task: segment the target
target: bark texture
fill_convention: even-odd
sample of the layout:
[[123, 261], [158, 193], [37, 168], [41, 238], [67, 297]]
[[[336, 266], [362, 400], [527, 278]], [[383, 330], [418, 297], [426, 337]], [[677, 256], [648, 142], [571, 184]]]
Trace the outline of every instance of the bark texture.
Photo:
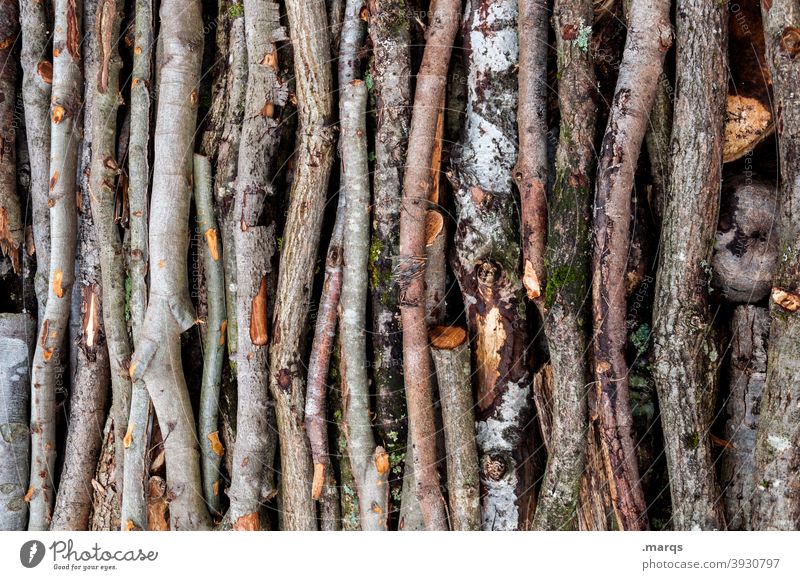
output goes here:
[[627, 331], [625, 324], [626, 306], [625, 278], [630, 237], [631, 192], [635, 170], [646, 128], [646, 120], [652, 106], [665, 54], [672, 43], [668, 1], [633, 0], [630, 8], [625, 48], [598, 163], [594, 213], [593, 300], [594, 335], [593, 350], [595, 403], [604, 460], [618, 527], [627, 530], [646, 529], [648, 524], [636, 457], [628, 383], [628, 368], [625, 358]]
[[51, 122], [49, 198], [51, 252], [47, 303], [43, 316], [32, 367], [31, 422], [32, 437], [31, 446], [32, 453], [30, 485], [28, 492], [30, 515], [28, 526], [30, 531], [48, 529], [51, 523], [56, 445], [55, 438], [55, 392], [56, 369], [63, 357], [75, 271], [74, 267], [77, 221], [75, 187], [81, 113], [81, 56], [79, 43], [82, 15], [82, 2], [73, 0], [58, 0], [55, 5], [53, 84], [50, 114]]
[[[404, 0], [373, 0], [370, 4], [370, 36], [373, 47], [372, 75], [376, 102], [375, 157], [373, 180], [374, 195], [370, 260], [370, 285], [372, 296], [372, 345], [374, 356], [373, 377], [376, 395], [375, 410], [378, 434], [391, 458], [396, 457], [405, 450], [407, 438], [405, 396], [403, 385], [402, 335], [400, 325], [399, 293], [392, 273], [399, 250], [400, 205], [411, 114], [410, 14]], [[390, 484], [395, 490], [399, 484], [395, 475], [403, 466], [391, 465]]]
[[362, 531], [387, 530], [389, 490], [388, 486], [389, 458], [384, 448], [376, 444], [371, 425], [366, 350], [366, 313], [369, 242], [370, 187], [367, 153], [366, 120], [367, 88], [363, 81], [355, 80], [341, 88], [342, 110], [341, 124], [343, 180], [347, 195], [344, 234], [344, 257], [341, 303], [342, 369], [345, 431], [347, 439], [347, 448], [358, 491]]
[[523, 271], [523, 284], [530, 300], [536, 300], [542, 296], [544, 287], [545, 247], [547, 236], [547, 118], [547, 68], [548, 2], [541, 0], [519, 0], [519, 103], [518, 108], [519, 158], [514, 171], [514, 178], [520, 193], [520, 206], [522, 237]]
[[455, 531], [479, 531], [481, 527], [480, 496], [480, 480], [478, 456], [475, 440], [475, 423], [472, 398], [471, 369], [471, 356], [467, 331], [460, 327], [436, 327], [431, 332], [431, 352], [435, 367], [441, 403], [445, 442], [447, 467], [447, 485], [450, 509], [451, 528]]
[[723, 139], [727, 70], [727, 15], [725, 6], [693, 0], [679, 2], [677, 14], [677, 83], [674, 126], [671, 143], [670, 187], [664, 212], [654, 306], [654, 373], [659, 399], [672, 498], [672, 522], [675, 529], [724, 529], [725, 525], [720, 503], [708, 433], [712, 422], [721, 354], [712, 322], [715, 315], [709, 300], [709, 274], [712, 248], [720, 201]]
[[430, 177], [439, 109], [446, 87], [448, 65], [459, 21], [460, 2], [449, 0], [436, 2], [427, 32], [427, 43], [418, 75], [409, 137], [400, 220], [400, 252], [397, 270], [403, 339], [404, 379], [408, 410], [409, 440], [413, 450], [413, 466], [415, 489], [426, 530], [447, 530], [444, 500], [439, 487], [431, 379], [431, 365], [427, 339], [425, 276], [425, 226], [431, 183]]
[[525, 365], [525, 320], [522, 283], [519, 276], [520, 248], [514, 220], [518, 207], [513, 188], [513, 169], [517, 160], [516, 121], [517, 91], [515, 72], [518, 65], [517, 4], [510, 0], [495, 2], [472, 0], [467, 7], [465, 40], [469, 46], [468, 95], [465, 128], [452, 160], [457, 218], [453, 267], [463, 294], [476, 363], [477, 385], [477, 440], [483, 489], [482, 524], [485, 530], [515, 530], [525, 526], [528, 517], [522, 497], [530, 484], [522, 476], [524, 439], [523, 432], [530, 418], [530, 380]]
[[754, 478], [754, 455], [756, 432], [760, 417], [760, 408], [767, 368], [767, 346], [770, 320], [768, 310], [761, 306], [736, 306], [730, 322], [731, 338], [729, 393], [725, 407], [727, 415], [724, 438], [729, 444], [723, 452], [721, 467], [721, 481], [724, 491], [725, 518], [729, 530], [752, 530], [752, 502], [755, 485]]
[[211, 164], [205, 156], [195, 155], [193, 169], [194, 193], [197, 216], [197, 226], [205, 242], [202, 250], [203, 268], [205, 277], [208, 311], [203, 351], [204, 359], [199, 411], [198, 430], [202, 453], [201, 458], [204, 497], [213, 517], [220, 517], [221, 481], [221, 458], [223, 450], [219, 441], [219, 427], [218, 420], [223, 361], [225, 348], [227, 319], [225, 305], [224, 273], [221, 242], [213, 209], [213, 182]]
[[48, 14], [48, 2], [21, 2], [20, 7], [20, 23], [22, 35], [22, 46], [20, 58], [23, 76], [22, 94], [25, 116], [25, 128], [31, 172], [30, 196], [31, 200], [33, 235], [37, 266], [35, 278], [35, 289], [39, 314], [44, 313], [48, 295], [48, 282], [50, 266], [50, 214], [48, 204], [49, 195], [50, 159], [50, 103], [53, 78], [53, 66], [50, 44], [52, 37], [52, 21]]
[[237, 371], [238, 387], [237, 430], [231, 486], [231, 519], [236, 530], [247, 521], [258, 521], [258, 506], [275, 494], [271, 476], [275, 442], [268, 419], [272, 411], [268, 396], [268, 365], [267, 291], [274, 286], [271, 262], [275, 251], [275, 227], [271, 202], [274, 195], [274, 166], [281, 133], [276, 111], [287, 103], [288, 91], [277, 75], [279, 54], [275, 44], [287, 38], [279, 20], [279, 9], [277, 3], [246, 0], [244, 4], [248, 63], [248, 72], [244, 119], [240, 136], [234, 217], [238, 224], [235, 228], [238, 332], [237, 343]]
[[124, 447], [123, 441], [127, 428], [131, 394], [131, 383], [128, 369], [130, 365], [131, 349], [125, 315], [125, 258], [116, 220], [116, 179], [119, 168], [116, 157], [117, 125], [116, 121], [119, 104], [119, 76], [122, 63], [118, 51], [120, 22], [124, 5], [121, 0], [98, 0], [94, 22], [94, 30], [90, 32], [97, 62], [96, 78], [87, 78], [96, 88], [91, 104], [92, 160], [89, 186], [92, 212], [100, 258], [102, 276], [104, 329], [111, 370], [112, 390], [111, 417], [115, 434], [116, 479], [119, 492], [123, 492]]
[[761, 409], [762, 420], [758, 428], [755, 457], [755, 476], [756, 486], [753, 510], [753, 526], [758, 529], [796, 530], [800, 525], [800, 419], [796, 402], [800, 397], [800, 372], [797, 362], [800, 358], [800, 267], [800, 133], [800, 112], [796, 105], [796, 96], [800, 90], [800, 68], [797, 61], [797, 40], [800, 36], [800, 7], [796, 2], [784, 0], [761, 3], [767, 53], [775, 96], [780, 164], [779, 257], [770, 300], [771, 320], [766, 381]]
[[[153, 0], [136, 0], [135, 7], [133, 63], [130, 102], [130, 136], [128, 160], [128, 192], [130, 223], [130, 275], [131, 281], [130, 310], [133, 347], [138, 349], [140, 332], [146, 311], [148, 290], [147, 275], [149, 268], [148, 227], [150, 200], [150, 168], [151, 106], [153, 74], [154, 23]], [[131, 529], [147, 529], [147, 481], [146, 454], [150, 436], [149, 426], [152, 421], [152, 409], [149, 395], [143, 381], [131, 386], [130, 411], [127, 424], [139, 425], [140, 429], [134, 429], [124, 446], [123, 496], [121, 506], [121, 520], [127, 530], [127, 522], [133, 522]]]
[[589, 350], [589, 331], [584, 303], [589, 291], [590, 233], [592, 194], [592, 176], [595, 168], [594, 139], [596, 131], [597, 108], [594, 68], [588, 51], [575, 42], [574, 32], [593, 18], [592, 2], [585, 0], [561, 0], [555, 3], [553, 17], [559, 66], [560, 127], [552, 192], [549, 202], [549, 218], [546, 255], [547, 281], [541, 302], [552, 367], [553, 392], [551, 405], [552, 419], [548, 448], [548, 460], [534, 521], [535, 529], [557, 530], [574, 528], [574, 520], [585, 463], [587, 439], [587, 398], [590, 375], [586, 355]]
[[296, 159], [298, 171], [292, 184], [289, 208], [285, 226], [273, 324], [274, 338], [270, 352], [270, 390], [275, 398], [282, 471], [281, 490], [286, 530], [316, 529], [314, 503], [309, 492], [312, 476], [312, 465], [308, 439], [303, 427], [305, 383], [301, 361], [301, 343], [304, 333], [309, 297], [319, 241], [323, 211], [333, 157], [333, 135], [330, 128], [332, 79], [329, 67], [330, 53], [325, 0], [287, 0], [286, 5], [294, 52], [299, 123]]
[[0, 1], [0, 255], [6, 256], [10, 261], [15, 274], [21, 273], [21, 265], [23, 234], [22, 212], [17, 192], [15, 122], [17, 64], [14, 53], [15, 42], [19, 32], [19, 14], [18, 3], [12, 0]]
[[35, 320], [26, 314], [0, 314], [0, 406], [3, 410], [0, 420], [0, 531], [25, 531], [27, 520], [27, 507], [25, 499], [30, 462], [30, 446], [28, 404], [30, 395], [29, 368], [36, 331]]
[[[182, 2], [166, 0], [161, 4], [160, 90], [155, 135], [155, 146], [149, 243], [152, 263], [150, 294], [145, 318], [131, 368], [133, 381], [143, 381], [152, 399], [163, 435], [167, 461], [168, 498], [170, 502], [170, 523], [173, 530], [207, 529], [211, 525], [201, 489], [200, 452], [192, 409], [180, 359], [180, 334], [191, 327], [195, 321], [187, 284], [188, 227], [189, 209], [192, 193], [192, 154], [203, 40], [200, 1]], [[147, 426], [129, 424], [128, 433]]]

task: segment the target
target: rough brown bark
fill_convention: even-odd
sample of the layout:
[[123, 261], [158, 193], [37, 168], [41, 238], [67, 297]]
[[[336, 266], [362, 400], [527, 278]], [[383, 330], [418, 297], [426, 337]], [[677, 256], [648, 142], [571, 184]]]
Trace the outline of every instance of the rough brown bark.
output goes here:
[[589, 292], [590, 230], [592, 195], [592, 179], [595, 162], [594, 146], [597, 112], [594, 68], [588, 50], [575, 43], [575, 31], [593, 18], [592, 2], [585, 0], [562, 0], [555, 3], [553, 17], [559, 66], [559, 104], [561, 117], [553, 189], [549, 202], [549, 219], [546, 255], [547, 273], [540, 270], [537, 275], [545, 285], [540, 303], [549, 347], [554, 385], [552, 397], [552, 426], [548, 448], [548, 460], [534, 521], [535, 529], [572, 529], [581, 485], [586, 487], [585, 464], [587, 437], [587, 398], [590, 373], [586, 358], [590, 346], [584, 301]]
[[770, 300], [771, 323], [768, 350], [767, 375], [761, 409], [761, 421], [757, 433], [755, 460], [755, 492], [753, 510], [753, 527], [759, 529], [795, 530], [800, 526], [800, 423], [797, 412], [797, 402], [800, 398], [800, 373], [797, 362], [800, 358], [800, 249], [800, 114], [796, 99], [800, 86], [800, 68], [797, 61], [797, 41], [800, 36], [800, 6], [794, 1], [774, 0], [761, 3], [767, 52], [775, 95], [780, 164], [779, 239], [779, 257]]
[[331, 94], [330, 51], [325, 0], [287, 0], [286, 5], [295, 58], [299, 125], [296, 158], [297, 173], [292, 184], [289, 207], [284, 233], [273, 324], [273, 342], [270, 351], [270, 389], [275, 399], [282, 469], [281, 492], [285, 528], [291, 530], [316, 529], [315, 507], [309, 491], [312, 479], [312, 465], [307, 436], [303, 428], [305, 388], [301, 356], [308, 301], [319, 242], [323, 211], [333, 157], [333, 134], [328, 124], [332, 111]]
[[460, 2], [438, 0], [427, 30], [427, 43], [418, 75], [409, 138], [400, 220], [400, 252], [397, 273], [403, 334], [404, 377], [409, 420], [409, 438], [414, 448], [413, 462], [416, 490], [425, 526], [429, 530], [447, 530], [447, 524], [436, 464], [437, 460], [431, 384], [431, 369], [426, 320], [425, 263], [425, 219], [431, 185], [430, 176], [438, 111], [446, 86], [448, 64], [459, 21]]
[[730, 321], [731, 337], [729, 392], [726, 404], [727, 420], [725, 426], [725, 439], [728, 443], [722, 454], [720, 482], [725, 492], [725, 517], [728, 530], [752, 530], [752, 501], [754, 487], [754, 452], [756, 440], [756, 431], [760, 417], [760, 407], [767, 368], [767, 345], [770, 320], [768, 310], [758, 306], [742, 305], [734, 310]]
[[[161, 5], [160, 90], [155, 135], [155, 159], [149, 240], [152, 268], [149, 302], [138, 345], [131, 366], [131, 375], [134, 381], [144, 381], [154, 405], [164, 437], [167, 465], [168, 497], [170, 501], [170, 523], [173, 530], [207, 529], [211, 524], [202, 495], [197, 432], [180, 359], [180, 334], [195, 324], [194, 313], [187, 286], [188, 225], [192, 178], [192, 154], [202, 51], [201, 2], [195, 1], [164, 0]], [[129, 432], [146, 426], [129, 425]]]
[[533, 301], [542, 296], [544, 284], [545, 248], [547, 236], [547, 199], [546, 195], [547, 175], [547, 58], [548, 10], [547, 2], [542, 0], [519, 0], [519, 101], [518, 110], [519, 158], [514, 169], [514, 178], [520, 193], [520, 207], [522, 236], [523, 276], [522, 280], [529, 299]]
[[696, 0], [679, 0], [677, 14], [677, 85], [674, 124], [671, 143], [670, 187], [664, 211], [654, 305], [654, 375], [659, 399], [672, 498], [672, 522], [675, 529], [725, 529], [708, 433], [713, 419], [719, 365], [722, 356], [712, 324], [715, 315], [709, 303], [709, 265], [719, 209], [727, 70], [727, 15], [725, 6]]
[[632, 0], [625, 49], [598, 164], [594, 214], [593, 301], [594, 332], [593, 351], [596, 409], [604, 459], [618, 526], [626, 530], [647, 529], [646, 509], [637, 466], [628, 388], [628, 368], [625, 359], [625, 347], [627, 338], [625, 278], [629, 243], [631, 192], [635, 170], [646, 128], [646, 120], [652, 106], [665, 54], [672, 42], [668, 0]]

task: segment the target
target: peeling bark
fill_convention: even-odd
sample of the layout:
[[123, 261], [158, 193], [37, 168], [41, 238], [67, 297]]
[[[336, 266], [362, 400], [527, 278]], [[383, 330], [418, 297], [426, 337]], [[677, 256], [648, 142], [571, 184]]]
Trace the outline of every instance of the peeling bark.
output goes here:
[[31, 407], [32, 453], [30, 487], [28, 491], [30, 515], [28, 526], [30, 531], [48, 529], [51, 521], [54, 490], [53, 486], [56, 446], [55, 435], [55, 390], [56, 368], [62, 356], [66, 339], [74, 272], [77, 219], [75, 185], [81, 113], [81, 57], [78, 41], [82, 12], [82, 3], [78, 0], [57, 0], [55, 7], [54, 59], [52, 82], [50, 169], [49, 199], [51, 250], [48, 298], [44, 314], [40, 313], [42, 322], [31, 374]]
[[30, 447], [28, 405], [30, 394], [29, 367], [36, 331], [36, 321], [27, 314], [0, 314], [0, 406], [4, 411], [0, 419], [0, 531], [20, 531], [25, 529], [27, 520], [27, 507], [25, 499], [30, 462]]
[[677, 12], [677, 84], [674, 124], [671, 142], [670, 187], [664, 211], [654, 305], [654, 375], [659, 399], [672, 498], [672, 522], [675, 529], [725, 529], [708, 433], [712, 423], [721, 353], [713, 326], [714, 312], [709, 302], [709, 267], [720, 201], [723, 140], [727, 74], [727, 13], [724, 5], [691, 0], [680, 0]]
[[534, 300], [542, 297], [544, 285], [545, 247], [547, 236], [547, 118], [547, 64], [548, 6], [545, 0], [519, 0], [519, 103], [518, 108], [519, 158], [514, 171], [514, 177], [520, 192], [520, 206], [522, 237], [523, 271], [522, 281], [529, 299]]
[[285, 515], [284, 526], [290, 530], [316, 529], [315, 507], [309, 491], [312, 478], [312, 466], [308, 439], [303, 427], [305, 388], [301, 359], [301, 346], [307, 317], [308, 303], [319, 241], [324, 205], [333, 157], [333, 134], [328, 125], [332, 111], [331, 94], [332, 84], [329, 66], [330, 53], [325, 0], [286, 0], [288, 18], [295, 56], [299, 125], [296, 159], [297, 173], [292, 184], [289, 209], [286, 221], [273, 322], [273, 341], [270, 353], [270, 389], [275, 399], [282, 469], [281, 492]]
[[512, 179], [517, 157], [517, 134], [516, 117], [517, 91], [515, 73], [518, 63], [517, 5], [513, 0], [494, 2], [471, 0], [467, 10], [466, 40], [470, 51], [467, 111], [463, 136], [452, 158], [457, 218], [453, 267], [464, 298], [476, 362], [477, 386], [477, 439], [483, 488], [482, 525], [485, 530], [513, 530], [524, 528], [529, 514], [525, 513], [522, 497], [531, 484], [522, 477], [525, 460], [523, 432], [530, 418], [530, 380], [524, 362], [526, 340], [522, 282], [519, 277], [520, 249], [514, 219], [517, 208]]
[[797, 402], [800, 398], [800, 373], [797, 362], [800, 358], [800, 296], [800, 154], [800, 110], [797, 106], [796, 97], [800, 88], [800, 68], [797, 61], [797, 40], [800, 35], [800, 9], [796, 2], [783, 0], [761, 3], [767, 51], [775, 96], [780, 165], [779, 217], [777, 227], [779, 234], [779, 255], [770, 304], [771, 323], [767, 359], [767, 375], [761, 407], [761, 421], [757, 433], [755, 457], [755, 490], [753, 510], [753, 525], [755, 529], [797, 530], [800, 525], [800, 423], [798, 419]]
[[431, 369], [426, 318], [425, 267], [425, 220], [431, 184], [430, 177], [438, 116], [438, 110], [445, 92], [448, 65], [459, 21], [460, 2], [456, 0], [438, 0], [432, 14], [427, 32], [427, 42], [418, 74], [409, 138], [400, 220], [400, 252], [397, 270], [403, 337], [404, 379], [408, 410], [409, 440], [413, 450], [413, 464], [416, 492], [426, 530], [448, 530], [444, 501], [439, 487], [431, 379]]
[[635, 170], [646, 128], [646, 120], [652, 106], [665, 55], [672, 42], [668, 0], [653, 1], [634, 0], [631, 4], [627, 37], [618, 79], [598, 162], [594, 215], [593, 300], [594, 333], [593, 356], [595, 387], [595, 404], [604, 460], [618, 527], [625, 530], [647, 529], [646, 507], [639, 477], [632, 430], [633, 426], [629, 400], [628, 371], [624, 352], [627, 339], [625, 278], [629, 243], [631, 192]]
[[[201, 6], [199, 1], [183, 2], [164, 0], [161, 5], [160, 91], [155, 136], [155, 159], [149, 241], [153, 267], [148, 307], [131, 367], [133, 381], [143, 381], [153, 401], [164, 437], [167, 465], [168, 497], [170, 501], [170, 523], [173, 530], [208, 529], [211, 525], [201, 491], [200, 453], [192, 410], [180, 360], [180, 334], [191, 327], [195, 321], [187, 285], [188, 225], [192, 178], [192, 153], [202, 50]], [[145, 429], [144, 425], [132, 425], [128, 429]]]

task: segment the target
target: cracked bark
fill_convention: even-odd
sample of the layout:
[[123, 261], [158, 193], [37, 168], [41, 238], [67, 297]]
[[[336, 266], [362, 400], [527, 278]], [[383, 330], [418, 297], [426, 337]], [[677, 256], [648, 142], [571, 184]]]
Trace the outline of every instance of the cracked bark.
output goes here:
[[282, 469], [281, 494], [285, 514], [284, 527], [290, 530], [316, 529], [315, 505], [309, 491], [312, 480], [312, 464], [308, 439], [303, 427], [305, 387], [301, 359], [301, 355], [308, 304], [318, 247], [325, 200], [333, 157], [333, 134], [329, 125], [332, 112], [331, 92], [330, 53], [326, 8], [324, 0], [286, 0], [291, 37], [295, 53], [295, 68], [299, 121], [296, 172], [290, 195], [290, 204], [286, 221], [273, 321], [273, 341], [270, 353], [270, 389], [275, 399]]
[[633, 426], [629, 400], [628, 371], [624, 353], [627, 338], [625, 278], [629, 243], [631, 192], [635, 169], [646, 127], [646, 119], [652, 107], [665, 53], [672, 43], [668, 0], [649, 1], [633, 0], [630, 10], [628, 32], [618, 79], [598, 162], [594, 215], [593, 297], [594, 339], [592, 345], [594, 388], [593, 414], [597, 415], [603, 457], [618, 527], [625, 530], [647, 529], [646, 507], [639, 476], [632, 430]]
[[131, 351], [125, 314], [125, 258], [115, 216], [116, 177], [119, 170], [116, 157], [116, 121], [119, 104], [119, 75], [122, 64], [118, 51], [120, 21], [124, 4], [119, 0], [99, 0], [93, 24], [95, 29], [89, 32], [97, 61], [95, 77], [86, 79], [96, 87], [91, 103], [92, 111], [92, 150], [90, 178], [89, 182], [91, 206], [98, 245], [102, 277], [104, 330], [111, 369], [112, 390], [111, 417], [115, 434], [115, 476], [118, 492], [123, 495], [124, 446], [123, 441], [127, 429], [131, 395], [131, 384], [128, 368], [130, 364]]
[[[81, 308], [74, 313], [80, 316], [77, 326], [78, 333], [73, 344], [75, 355], [70, 396], [70, 410], [67, 435], [64, 451], [63, 468], [56, 497], [51, 530], [80, 531], [88, 529], [93, 505], [94, 489], [92, 483], [101, 450], [104, 424], [106, 420], [106, 403], [110, 382], [110, 367], [102, 315], [103, 295], [101, 277], [100, 252], [93, 217], [90, 210], [90, 194], [88, 188], [81, 192], [81, 211], [79, 228], [77, 296], [73, 297]], [[88, 113], [85, 125], [88, 129], [92, 116]], [[85, 60], [89, 60], [88, 49]]]
[[432, 394], [431, 371], [426, 313], [425, 270], [425, 219], [431, 186], [430, 178], [439, 108], [445, 92], [448, 66], [459, 21], [460, 2], [438, 0], [427, 28], [427, 41], [417, 80], [410, 130], [400, 218], [400, 251], [396, 277], [398, 285], [403, 335], [404, 382], [408, 409], [409, 438], [412, 454], [415, 489], [425, 527], [429, 530], [448, 530], [444, 501], [439, 486]]
[[731, 444], [723, 450], [721, 465], [720, 482], [724, 490], [725, 519], [729, 530], [752, 530], [752, 510], [754, 483], [754, 452], [756, 440], [756, 431], [760, 418], [760, 407], [767, 368], [767, 347], [770, 321], [768, 309], [758, 306], [742, 305], [736, 307], [731, 317], [730, 326], [732, 336], [731, 340], [729, 393], [726, 405], [727, 420], [725, 426], [725, 440]]
[[800, 397], [800, 373], [797, 362], [800, 357], [800, 311], [800, 248], [797, 243], [800, 238], [800, 111], [796, 105], [796, 96], [800, 90], [800, 68], [797, 63], [798, 41], [800, 34], [800, 8], [794, 1], [775, 0], [761, 4], [769, 66], [775, 95], [780, 165], [779, 215], [777, 228], [779, 233], [779, 257], [770, 300], [771, 323], [767, 357], [767, 375], [761, 407], [761, 421], [757, 433], [755, 457], [755, 492], [753, 510], [754, 529], [795, 530], [800, 526], [800, 422], [797, 415], [797, 402]]
[[727, 76], [727, 13], [725, 5], [689, 0], [678, 2], [677, 19], [677, 74], [674, 125], [671, 142], [671, 166], [668, 198], [665, 205], [654, 304], [654, 375], [659, 399], [672, 498], [672, 521], [675, 529], [725, 529], [708, 433], [712, 423], [721, 353], [713, 323], [715, 313], [709, 302], [709, 266], [718, 218], [721, 187], [722, 153]]
[[[202, 52], [202, 35], [201, 6], [199, 1], [182, 2], [166, 0], [161, 5], [161, 42], [159, 67], [160, 89], [155, 135], [154, 169], [149, 242], [152, 264], [150, 296], [140, 338], [131, 366], [131, 375], [134, 381], [144, 381], [153, 403], [163, 433], [167, 462], [168, 498], [170, 502], [170, 523], [173, 530], [208, 529], [211, 525], [202, 494], [198, 442], [189, 395], [181, 368], [180, 335], [194, 324], [194, 314], [187, 287], [188, 225], [192, 178], [192, 153]], [[146, 426], [129, 425], [129, 432]]]

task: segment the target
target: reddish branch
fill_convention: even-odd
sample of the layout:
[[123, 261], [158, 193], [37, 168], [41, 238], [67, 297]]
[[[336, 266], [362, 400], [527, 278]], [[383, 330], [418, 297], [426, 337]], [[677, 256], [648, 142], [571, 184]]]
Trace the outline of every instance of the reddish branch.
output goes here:
[[432, 405], [431, 368], [426, 317], [425, 268], [426, 252], [425, 220], [431, 183], [430, 175], [439, 108], [445, 89], [451, 52], [459, 22], [460, 2], [456, 0], [438, 0], [427, 33], [427, 42], [418, 76], [411, 124], [400, 221], [400, 254], [398, 268], [398, 279], [403, 337], [404, 376], [409, 419], [409, 437], [414, 447], [413, 464], [416, 481], [416, 494], [419, 500], [426, 528], [430, 530], [447, 530], [444, 501], [439, 488], [433, 409]]

